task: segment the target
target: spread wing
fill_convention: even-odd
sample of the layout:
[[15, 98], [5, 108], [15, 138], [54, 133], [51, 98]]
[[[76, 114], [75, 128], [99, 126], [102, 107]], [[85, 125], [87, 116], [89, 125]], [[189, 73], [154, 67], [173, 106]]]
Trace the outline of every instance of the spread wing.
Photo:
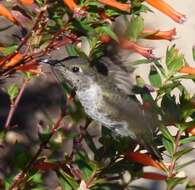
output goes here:
[[110, 78], [112, 79], [114, 84], [116, 85], [119, 90], [127, 95], [133, 94], [132, 93], [133, 81], [132, 77], [134, 69], [133, 68], [130, 62], [129, 57], [129, 51], [127, 51], [118, 47], [115, 43], [111, 43], [107, 48], [106, 53], [105, 51], [105, 56], [101, 57], [102, 58], [98, 61], [107, 67], [107, 69], [109, 77]]

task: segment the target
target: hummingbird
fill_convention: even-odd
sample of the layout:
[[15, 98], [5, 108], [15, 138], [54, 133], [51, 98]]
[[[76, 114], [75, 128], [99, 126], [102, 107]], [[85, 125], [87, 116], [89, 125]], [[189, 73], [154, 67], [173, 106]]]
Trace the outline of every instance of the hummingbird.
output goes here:
[[[118, 135], [121, 137], [129, 137], [142, 145], [153, 155], [158, 159], [161, 159], [161, 156], [153, 141], [153, 134], [156, 127], [156, 123], [153, 119], [152, 114], [143, 109], [143, 106], [137, 101], [131, 97], [133, 84], [131, 77], [133, 70], [131, 67], [128, 71], [120, 65], [108, 57], [102, 57], [97, 65], [93, 66], [88, 60], [80, 57], [67, 57], [61, 60], [53, 60], [49, 59], [45, 61], [52, 65], [52, 69], [55, 74], [70, 85], [71, 88], [75, 90], [75, 94], [84, 109], [85, 113], [91, 118], [111, 130], [113, 134]], [[128, 72], [130, 69], [130, 76]]]

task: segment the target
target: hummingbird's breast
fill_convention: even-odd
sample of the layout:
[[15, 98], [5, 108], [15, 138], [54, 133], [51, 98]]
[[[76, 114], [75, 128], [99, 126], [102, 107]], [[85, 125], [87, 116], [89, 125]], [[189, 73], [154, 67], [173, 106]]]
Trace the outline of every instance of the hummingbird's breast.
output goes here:
[[135, 138], [135, 134], [131, 134], [133, 133], [128, 129], [128, 123], [125, 121], [117, 121], [112, 118], [111, 115], [108, 114], [105, 108], [105, 107], [102, 90], [100, 86], [98, 84], [94, 83], [87, 88], [83, 89], [81, 89], [76, 91], [76, 94], [84, 109], [87, 114], [93, 119], [99, 122], [112, 130], [116, 133], [123, 136], [130, 136]]

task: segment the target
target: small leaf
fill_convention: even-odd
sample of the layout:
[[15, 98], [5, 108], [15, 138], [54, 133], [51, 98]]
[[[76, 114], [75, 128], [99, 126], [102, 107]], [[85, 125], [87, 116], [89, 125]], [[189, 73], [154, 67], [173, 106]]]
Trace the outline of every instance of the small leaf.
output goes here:
[[133, 65], [147, 64], [152, 62], [152, 60], [148, 59], [139, 59], [141, 60], [136, 60], [130, 63]]
[[76, 159], [75, 157], [75, 162], [78, 166], [80, 169], [82, 173], [83, 178], [84, 180], [88, 180], [94, 173], [96, 169], [96, 165], [86, 157], [88, 156], [83, 152], [79, 151], [81, 152], [79, 152], [75, 155]]
[[85, 136], [85, 140], [90, 149], [95, 153], [96, 156], [97, 154], [97, 149], [95, 143], [94, 143], [92, 138], [89, 134], [88, 131]]
[[31, 176], [30, 180], [35, 183], [42, 183], [43, 179], [42, 180], [42, 175], [41, 174], [37, 172], [38, 173], [36, 173], [32, 176]]
[[138, 75], [136, 77], [136, 82], [139, 87], [144, 87], [144, 86], [146, 83], [142, 77]]
[[171, 190], [174, 189], [177, 185], [182, 184], [186, 181], [186, 178], [181, 178], [175, 177], [177, 178], [171, 178], [167, 180], [167, 185], [168, 187], [166, 188]]
[[133, 41], [137, 41], [138, 38], [142, 31], [143, 31], [144, 27], [144, 19], [142, 17], [138, 16], [133, 16], [127, 27], [126, 34], [126, 36], [132, 40]]
[[75, 45], [70, 44], [66, 46], [66, 50], [69, 56], [78, 56], [78, 55]]
[[109, 183], [103, 182], [105, 183], [98, 183], [91, 187], [90, 190], [124, 190], [124, 187], [118, 183]]
[[174, 143], [174, 139], [168, 129], [164, 126], [160, 126], [160, 130], [163, 136], [169, 140], [170, 141]]
[[180, 52], [179, 54], [179, 50], [174, 47], [176, 46], [172, 46], [167, 49], [166, 59], [166, 63], [168, 70], [168, 75], [170, 76], [172, 75], [182, 68], [186, 63], [184, 57]]
[[74, 190], [78, 188], [79, 186], [79, 185], [73, 177], [72, 177], [62, 170], [61, 169], [58, 173], [57, 171], [58, 178], [59, 176], [59, 180], [61, 187], [65, 190]]
[[171, 122], [176, 122], [180, 120], [181, 112], [179, 105], [176, 103], [176, 99], [174, 95], [172, 96], [169, 94], [165, 94], [162, 99], [161, 106], [162, 110], [164, 111], [164, 115], [165, 119]]
[[158, 88], [161, 87], [162, 83], [160, 75], [157, 70], [156, 67], [152, 66], [151, 65], [149, 76], [149, 78], [151, 85]]
[[192, 51], [193, 59], [195, 62], [195, 46], [193, 46]]
[[184, 145], [182, 144], [185, 144], [190, 143], [194, 141], [195, 141], [195, 136], [191, 136], [180, 140], [180, 144]]
[[7, 92], [11, 101], [13, 101], [15, 99], [19, 92], [19, 89], [17, 85], [15, 84], [13, 84], [9, 86], [7, 90]]
[[117, 36], [113, 31], [110, 26], [102, 26], [97, 28], [96, 27], [96, 32], [102, 34], [106, 34], [110, 36], [110, 37], [116, 41], [118, 41], [118, 37]]
[[188, 161], [180, 165], [176, 166], [176, 170], [180, 170], [189, 165], [193, 163], [195, 163], [195, 159]]
[[14, 52], [18, 46], [16, 45], [11, 45], [13, 46], [6, 47], [1, 50], [1, 51], [4, 55], [5, 56], [6, 56]]
[[173, 142], [164, 137], [162, 139], [163, 144], [170, 155], [172, 157], [173, 156], [174, 146]]
[[188, 148], [184, 148], [184, 149], [179, 151], [176, 153], [175, 153], [173, 158], [175, 159], [173, 160], [178, 160], [180, 158], [184, 155], [192, 151], [194, 148], [186, 147]]

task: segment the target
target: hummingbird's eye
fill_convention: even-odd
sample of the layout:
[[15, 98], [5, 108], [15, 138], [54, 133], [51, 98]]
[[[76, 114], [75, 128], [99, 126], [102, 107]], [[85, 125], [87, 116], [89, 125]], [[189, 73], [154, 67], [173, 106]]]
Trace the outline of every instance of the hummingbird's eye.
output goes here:
[[76, 73], [79, 72], [80, 68], [79, 70], [79, 67], [74, 66], [72, 69], [72, 72]]

